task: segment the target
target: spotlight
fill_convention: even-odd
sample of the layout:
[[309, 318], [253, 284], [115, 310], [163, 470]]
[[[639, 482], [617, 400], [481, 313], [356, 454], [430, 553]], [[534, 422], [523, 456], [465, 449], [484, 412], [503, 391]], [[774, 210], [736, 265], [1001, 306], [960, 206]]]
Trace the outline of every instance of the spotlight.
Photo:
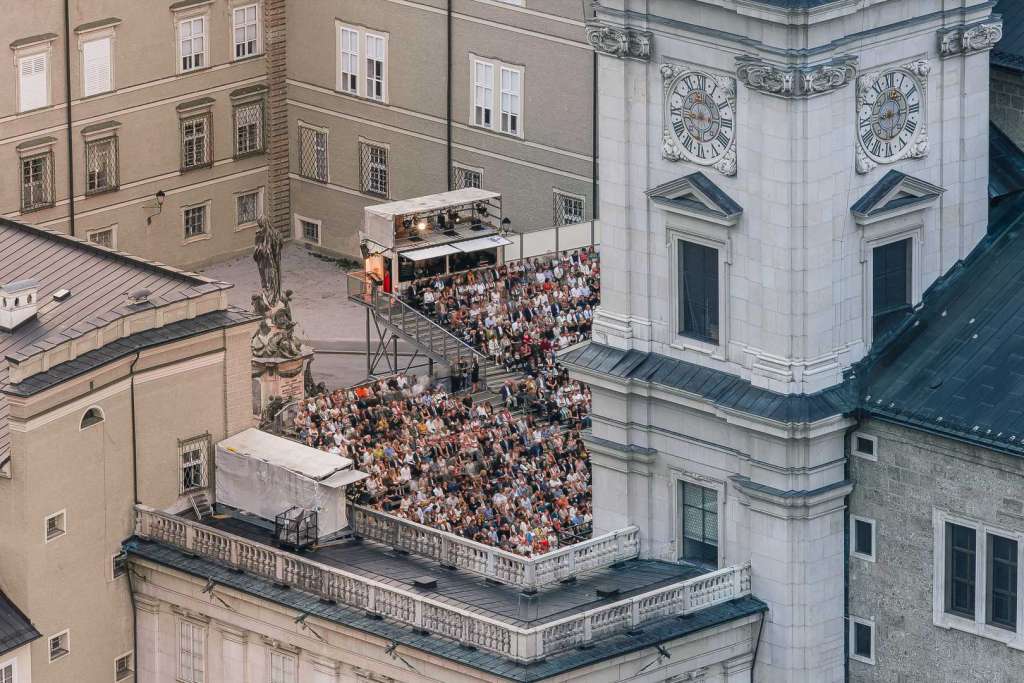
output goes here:
[[410, 218], [406, 218], [403, 222], [403, 224], [406, 230], [410, 230], [414, 221]]
[[461, 218], [457, 210], [451, 209], [448, 214], [449, 222], [456, 224], [460, 223]]
[[427, 229], [428, 223], [426, 219], [422, 219], [418, 222], [417, 227], [419, 231], [423, 231]]

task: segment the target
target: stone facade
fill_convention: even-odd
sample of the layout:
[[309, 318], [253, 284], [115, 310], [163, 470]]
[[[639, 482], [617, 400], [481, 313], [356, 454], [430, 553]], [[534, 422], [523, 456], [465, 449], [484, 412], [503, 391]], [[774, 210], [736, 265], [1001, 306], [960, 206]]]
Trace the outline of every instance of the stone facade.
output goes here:
[[936, 625], [933, 610], [936, 542], [935, 511], [983, 523], [1007, 532], [1024, 533], [1024, 463], [1018, 458], [878, 420], [866, 420], [857, 431], [877, 438], [877, 462], [851, 455], [850, 472], [857, 485], [850, 497], [850, 514], [875, 520], [875, 562], [854, 556], [849, 559], [849, 615], [874, 621], [875, 665], [850, 660], [850, 681], [978, 681], [1006, 683], [1020, 680], [1024, 652], [983, 636]]
[[990, 91], [991, 105], [991, 121], [1019, 146], [1024, 146], [1024, 74], [1020, 71], [996, 67], [991, 69], [991, 87]]

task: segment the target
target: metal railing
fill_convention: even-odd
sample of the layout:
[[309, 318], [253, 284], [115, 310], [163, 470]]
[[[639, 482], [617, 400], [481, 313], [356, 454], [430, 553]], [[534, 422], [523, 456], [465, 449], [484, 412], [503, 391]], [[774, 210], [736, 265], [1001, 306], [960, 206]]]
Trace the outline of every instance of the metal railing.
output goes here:
[[734, 566], [530, 628], [522, 628], [333, 567], [142, 505], [137, 505], [135, 533], [140, 538], [175, 547], [192, 555], [341, 604], [420, 629], [523, 663], [529, 663], [616, 634], [632, 630], [649, 621], [675, 615], [684, 615], [750, 594], [750, 564]]
[[348, 518], [354, 534], [420, 556], [493, 580], [531, 590], [550, 583], [574, 577], [580, 573], [609, 566], [638, 556], [640, 549], [639, 529], [634, 525], [531, 558], [513, 553], [362, 506], [349, 504]]

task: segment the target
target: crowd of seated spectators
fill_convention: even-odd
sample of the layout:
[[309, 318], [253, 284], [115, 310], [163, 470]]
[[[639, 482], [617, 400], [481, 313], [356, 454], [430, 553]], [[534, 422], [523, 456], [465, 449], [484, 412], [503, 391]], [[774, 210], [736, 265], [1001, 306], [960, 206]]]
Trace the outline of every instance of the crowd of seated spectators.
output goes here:
[[[355, 502], [522, 555], [540, 554], [588, 535], [591, 522], [589, 460], [578, 431], [583, 403], [589, 400], [589, 392], [578, 384], [554, 397], [558, 389], [541, 373], [503, 386], [505, 404], [496, 407], [489, 401], [474, 403], [469, 395], [451, 395], [442, 384], [430, 388], [423, 378], [399, 375], [351, 389], [302, 400], [293, 425], [300, 440], [307, 445], [352, 458], [369, 477], [349, 491]], [[544, 403], [566, 401], [558, 409], [549, 409]]]

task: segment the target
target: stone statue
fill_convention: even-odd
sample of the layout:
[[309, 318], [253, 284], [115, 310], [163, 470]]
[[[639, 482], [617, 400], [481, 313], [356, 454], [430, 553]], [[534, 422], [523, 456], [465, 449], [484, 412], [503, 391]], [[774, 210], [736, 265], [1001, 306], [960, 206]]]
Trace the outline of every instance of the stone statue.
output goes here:
[[263, 318], [251, 344], [254, 358], [272, 358], [293, 359], [302, 355], [301, 342], [295, 338], [295, 326], [290, 309], [292, 290], [281, 291], [281, 252], [283, 243], [279, 233], [272, 227], [266, 216], [261, 216], [258, 221], [253, 258], [258, 266], [262, 290], [260, 294], [254, 294], [251, 299], [253, 310]]
[[257, 228], [253, 258], [258, 267], [264, 300], [268, 307], [273, 307], [281, 297], [281, 253], [283, 242], [281, 236], [272, 226], [269, 220], [264, 216], [260, 216], [257, 221]]

